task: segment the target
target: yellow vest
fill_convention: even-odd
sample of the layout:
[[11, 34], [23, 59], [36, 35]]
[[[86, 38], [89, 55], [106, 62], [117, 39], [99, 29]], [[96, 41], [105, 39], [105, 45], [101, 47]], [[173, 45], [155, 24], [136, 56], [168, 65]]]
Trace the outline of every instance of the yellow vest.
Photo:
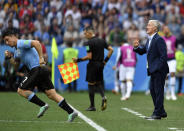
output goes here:
[[177, 65], [176, 66], [177, 71], [183, 71], [184, 67], [184, 53], [181, 51], [176, 51], [175, 56]]
[[67, 48], [63, 50], [64, 59], [64, 63], [68, 63], [73, 62], [72, 58], [78, 58], [78, 50], [73, 48]]

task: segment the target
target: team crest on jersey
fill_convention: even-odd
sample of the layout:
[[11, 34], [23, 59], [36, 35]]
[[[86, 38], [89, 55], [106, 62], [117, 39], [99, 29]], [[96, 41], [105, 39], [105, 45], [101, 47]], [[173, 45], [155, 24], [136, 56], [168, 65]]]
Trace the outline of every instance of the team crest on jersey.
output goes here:
[[26, 40], [25, 39], [24, 44], [29, 44], [29, 40]]

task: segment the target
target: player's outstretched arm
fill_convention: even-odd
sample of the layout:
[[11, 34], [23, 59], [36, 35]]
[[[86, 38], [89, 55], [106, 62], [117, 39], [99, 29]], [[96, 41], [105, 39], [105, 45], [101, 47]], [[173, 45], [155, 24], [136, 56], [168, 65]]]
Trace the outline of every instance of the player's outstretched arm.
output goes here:
[[72, 61], [76, 63], [77, 62], [79, 62], [92, 59], [92, 52], [88, 52], [86, 56], [82, 58], [71, 58], [74, 60]]

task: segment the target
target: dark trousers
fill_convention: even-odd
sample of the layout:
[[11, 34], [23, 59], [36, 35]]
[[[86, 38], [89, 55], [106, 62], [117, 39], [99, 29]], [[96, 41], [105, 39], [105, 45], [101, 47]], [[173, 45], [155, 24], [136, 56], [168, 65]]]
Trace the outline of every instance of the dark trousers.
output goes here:
[[166, 74], [160, 73], [161, 72], [156, 72], [152, 74], [151, 75], [150, 91], [154, 105], [154, 110], [153, 115], [157, 115], [159, 116], [163, 113], [165, 113], [164, 104], [164, 89]]
[[183, 77], [178, 77], [179, 84], [178, 85], [178, 93], [181, 93], [182, 89], [182, 83]]
[[77, 89], [77, 81], [76, 80], [68, 84], [68, 91], [70, 92], [74, 91], [75, 93], [77, 91], [76, 87]]

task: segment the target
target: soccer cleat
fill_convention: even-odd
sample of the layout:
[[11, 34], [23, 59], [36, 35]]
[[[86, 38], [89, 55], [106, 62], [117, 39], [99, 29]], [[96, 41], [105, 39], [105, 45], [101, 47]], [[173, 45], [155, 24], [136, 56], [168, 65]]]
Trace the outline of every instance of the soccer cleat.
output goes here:
[[102, 101], [101, 110], [104, 111], [107, 107], [107, 99], [106, 98], [102, 99]]
[[170, 95], [166, 95], [166, 100], [170, 100], [171, 98], [171, 96]]
[[177, 101], [177, 97], [174, 95], [170, 97], [172, 98], [171, 99], [175, 101], [176, 99]]
[[125, 101], [129, 99], [126, 97], [121, 97], [120, 99], [121, 101]]
[[96, 108], [95, 107], [91, 107], [90, 105], [90, 107], [85, 110], [88, 111], [96, 111]]
[[117, 91], [113, 90], [112, 89], [112, 93], [116, 95], [120, 95], [119, 94]]
[[50, 106], [46, 103], [45, 105], [41, 107], [38, 114], [37, 113], [37, 118], [39, 118], [43, 116], [45, 112], [49, 107]]
[[72, 122], [78, 115], [78, 113], [76, 112], [74, 112], [68, 115], [68, 122]]

